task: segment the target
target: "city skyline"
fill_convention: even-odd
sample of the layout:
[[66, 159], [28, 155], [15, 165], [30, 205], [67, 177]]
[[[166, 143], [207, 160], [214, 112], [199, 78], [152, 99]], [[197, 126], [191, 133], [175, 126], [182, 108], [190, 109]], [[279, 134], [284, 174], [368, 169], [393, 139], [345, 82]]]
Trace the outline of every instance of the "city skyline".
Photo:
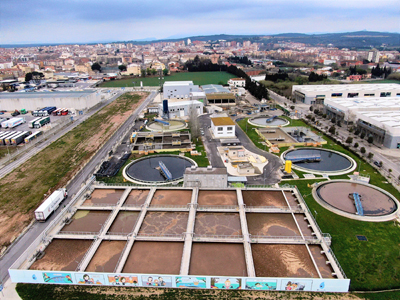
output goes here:
[[87, 43], [131, 40], [181, 38], [190, 36], [219, 34], [264, 35], [292, 32], [299, 33], [321, 33], [346, 32], [366, 30], [371, 31], [400, 32], [399, 20], [400, 10], [394, 0], [372, 1], [346, 1], [340, 0], [328, 3], [311, 0], [300, 2], [290, 0], [277, 2], [267, 1], [252, 1], [248, 2], [230, 1], [229, 6], [225, 3], [206, 0], [186, 2], [181, 0], [175, 0], [167, 3], [153, 0], [141, 3], [134, 3], [124, 0], [119, 0], [109, 3], [90, 0], [80, 1], [57, 2], [48, 0], [40, 1], [18, 0], [0, 3], [1, 16], [0, 21], [0, 44], [49, 43]]

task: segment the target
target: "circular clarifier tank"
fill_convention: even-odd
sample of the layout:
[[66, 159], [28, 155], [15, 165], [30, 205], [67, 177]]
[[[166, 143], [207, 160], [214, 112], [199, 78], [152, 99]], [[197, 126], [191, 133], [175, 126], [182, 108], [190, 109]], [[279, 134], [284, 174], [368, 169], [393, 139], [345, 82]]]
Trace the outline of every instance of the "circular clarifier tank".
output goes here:
[[396, 198], [384, 190], [372, 185], [366, 183], [346, 180], [335, 180], [318, 184], [313, 191], [314, 198], [322, 205], [326, 208], [336, 213], [350, 218], [368, 221], [387, 221], [395, 218], [397, 210], [399, 209], [399, 203]]
[[145, 157], [134, 161], [126, 166], [123, 171], [124, 178], [130, 181], [141, 184], [153, 183], [160, 184], [166, 184], [168, 183], [182, 181], [184, 172], [187, 167], [196, 166], [198, 165], [191, 159], [175, 155], [155, 155], [153, 156]]
[[350, 157], [342, 153], [335, 151], [326, 149], [310, 147], [311, 148], [304, 148], [289, 150], [285, 151], [282, 155], [282, 159], [292, 161], [292, 167], [301, 171], [316, 174], [325, 174], [338, 175], [347, 173], [353, 171], [356, 167], [355, 161]]
[[155, 121], [151, 122], [146, 125], [146, 129], [147, 129], [151, 131], [162, 131], [166, 132], [171, 131], [175, 131], [183, 129], [187, 127], [187, 123], [185, 121], [181, 120], [162, 120], [158, 121]]
[[263, 115], [265, 116], [260, 116], [248, 119], [249, 124], [260, 127], [274, 127], [285, 126], [289, 124], [289, 121], [283, 118], [277, 116], [273, 116]]

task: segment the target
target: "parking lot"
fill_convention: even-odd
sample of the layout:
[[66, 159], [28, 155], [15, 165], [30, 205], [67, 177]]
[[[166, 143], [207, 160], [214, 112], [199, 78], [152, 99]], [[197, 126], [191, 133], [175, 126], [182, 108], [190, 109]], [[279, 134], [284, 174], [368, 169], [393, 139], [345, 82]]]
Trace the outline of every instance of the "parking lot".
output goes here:
[[[28, 122], [38, 117], [33, 116], [29, 111], [27, 114], [22, 114], [15, 116], [16, 117], [11, 116], [11, 112], [8, 112], [1, 115], [0, 114], [0, 118], [9, 119], [13, 118], [17, 118], [21, 117], [22, 118], [26, 121], [25, 123], [10, 129], [8, 128], [0, 128], [0, 131], [31, 131], [33, 130], [27, 125], [30, 123]], [[70, 115], [65, 115], [67, 116], [50, 116], [50, 123], [42, 127], [40, 130], [45, 131], [49, 129], [56, 124], [67, 119], [71, 117]]]

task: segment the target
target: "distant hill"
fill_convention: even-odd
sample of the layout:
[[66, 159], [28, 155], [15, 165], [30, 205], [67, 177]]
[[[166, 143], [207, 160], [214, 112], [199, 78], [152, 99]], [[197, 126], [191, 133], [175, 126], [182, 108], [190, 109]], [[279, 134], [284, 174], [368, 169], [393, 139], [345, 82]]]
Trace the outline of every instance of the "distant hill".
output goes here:
[[[114, 43], [131, 43], [139, 45], [160, 42], [172, 42], [190, 39], [192, 41], [206, 41], [217, 42], [218, 40], [235, 41], [243, 42], [245, 39], [254, 42], [264, 43], [264, 45], [272, 45], [281, 42], [295, 42], [308, 44], [314, 46], [321, 45], [325, 46], [331, 44], [335, 47], [357, 49], [368, 49], [372, 48], [385, 49], [400, 49], [400, 33], [379, 32], [367, 31], [358, 31], [356, 32], [333, 33], [319, 34], [286, 33], [271, 35], [231, 35], [225, 34], [194, 36], [189, 36], [184, 38], [149, 40], [138, 40], [116, 41]], [[60, 43], [54, 44], [39, 44], [11, 45], [0, 45], [0, 47], [10, 48], [13, 47], [36, 47], [48, 45], [60, 45]], [[82, 43], [66, 43], [63, 45], [70, 44], [84, 44]], [[97, 44], [95, 43], [86, 43], [89, 44]]]

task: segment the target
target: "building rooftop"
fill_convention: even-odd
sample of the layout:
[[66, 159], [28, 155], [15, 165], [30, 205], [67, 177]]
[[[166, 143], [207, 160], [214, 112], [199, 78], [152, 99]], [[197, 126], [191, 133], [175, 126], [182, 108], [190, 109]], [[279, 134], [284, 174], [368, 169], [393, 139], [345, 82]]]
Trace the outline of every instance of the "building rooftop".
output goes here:
[[214, 175], [218, 174], [222, 175], [227, 174], [227, 169], [225, 168], [201, 168], [197, 167], [195, 168], [186, 168], [185, 170], [185, 174], [205, 174], [203, 175], [210, 174], [214, 174]]
[[209, 85], [203, 85], [202, 87], [203, 91], [207, 94], [216, 93], [230, 93], [229, 89], [226, 88], [221, 85], [217, 85], [211, 84]]
[[193, 81], [165, 81], [164, 84], [164, 86], [178, 86], [178, 85], [180, 86], [193, 85]]
[[386, 90], [384, 91], [393, 90], [400, 90], [400, 84], [387, 84], [381, 83], [379, 84], [349, 84], [327, 85], [293, 85], [293, 90], [297, 90], [305, 92], [316, 92], [320, 91], [325, 92], [325, 91], [340, 92], [355, 91], [353, 90], [362, 91], [367, 91]]
[[209, 100], [222, 99], [236, 99], [234, 94], [230, 93], [217, 93], [213, 94], [206, 94], [206, 98]]
[[211, 118], [211, 120], [215, 127], [216, 126], [221, 126], [232, 125], [234, 126], [235, 124], [231, 118], [227, 117], [217, 117], [215, 118]]
[[84, 97], [90, 94], [95, 93], [97, 92], [93, 90], [84, 90], [82, 91], [75, 91], [53, 92], [24, 92], [4, 93], [0, 93], [0, 99], [8, 99], [29, 98], [55, 98], [60, 97], [64, 98], [73, 97]]

